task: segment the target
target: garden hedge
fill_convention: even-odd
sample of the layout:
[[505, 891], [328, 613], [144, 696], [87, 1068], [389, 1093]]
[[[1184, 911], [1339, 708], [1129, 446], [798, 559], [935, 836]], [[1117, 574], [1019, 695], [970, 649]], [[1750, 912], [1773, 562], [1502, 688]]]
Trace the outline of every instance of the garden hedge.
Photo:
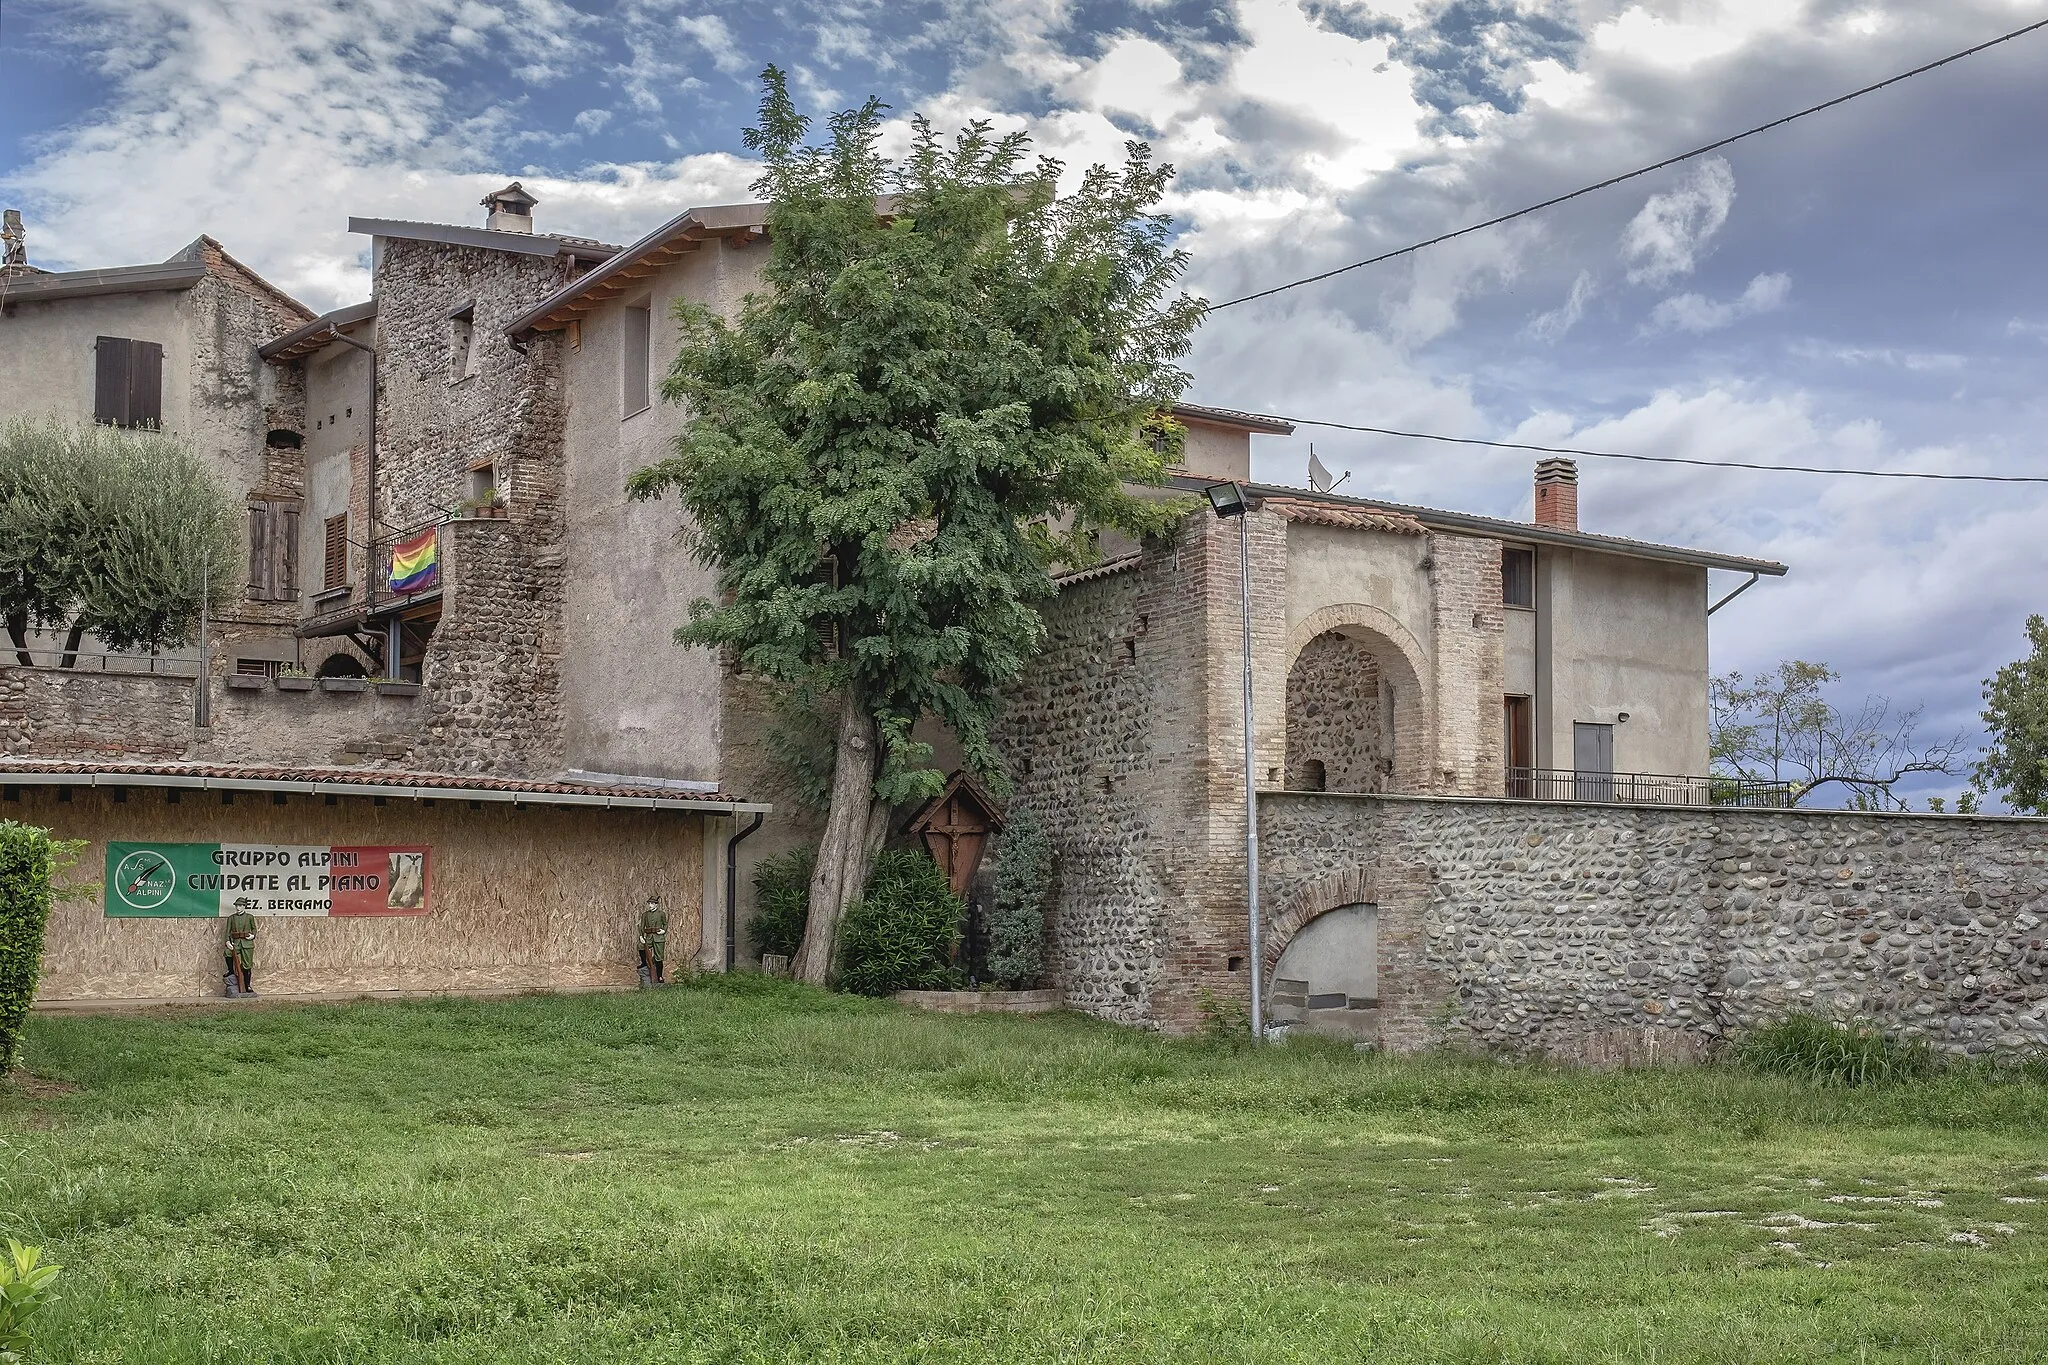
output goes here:
[[952, 892], [945, 875], [925, 852], [885, 851], [878, 856], [861, 899], [847, 908], [839, 933], [839, 987], [854, 993], [880, 997], [905, 989], [945, 989], [957, 984], [951, 958], [964, 916], [964, 903]]
[[45, 829], [13, 821], [0, 821], [0, 1075], [6, 1074], [17, 1062], [22, 1028], [35, 994], [46, 927], [52, 900], [52, 881], [62, 850]]

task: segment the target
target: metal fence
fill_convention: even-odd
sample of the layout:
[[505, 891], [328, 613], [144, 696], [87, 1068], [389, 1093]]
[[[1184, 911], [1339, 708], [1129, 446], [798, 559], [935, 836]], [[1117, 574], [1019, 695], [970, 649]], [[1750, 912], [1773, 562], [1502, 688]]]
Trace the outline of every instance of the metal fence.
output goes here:
[[9, 642], [0, 642], [0, 666], [22, 666], [78, 672], [136, 674], [191, 678], [199, 674], [197, 656], [104, 652], [81, 649], [75, 651], [35, 644], [22, 651]]
[[1507, 770], [1507, 796], [1518, 799], [1712, 807], [1789, 808], [1795, 803], [1793, 785], [1714, 776], [1687, 776], [1629, 773], [1601, 773], [1517, 767]]

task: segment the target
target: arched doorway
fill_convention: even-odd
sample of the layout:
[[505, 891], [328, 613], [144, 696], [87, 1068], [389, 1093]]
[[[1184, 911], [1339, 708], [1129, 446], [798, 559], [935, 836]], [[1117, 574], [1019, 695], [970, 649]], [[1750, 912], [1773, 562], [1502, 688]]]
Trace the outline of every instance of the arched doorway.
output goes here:
[[1308, 921], [1287, 941], [1274, 968], [1269, 995], [1271, 1021], [1315, 1033], [1366, 1041], [1378, 1037], [1378, 907], [1367, 902], [1336, 907]]
[[1365, 643], [1333, 630], [1314, 638], [1299, 652], [1287, 681], [1285, 783], [1288, 790], [1368, 793], [1388, 790], [1393, 760], [1391, 689], [1382, 689], [1380, 661]]

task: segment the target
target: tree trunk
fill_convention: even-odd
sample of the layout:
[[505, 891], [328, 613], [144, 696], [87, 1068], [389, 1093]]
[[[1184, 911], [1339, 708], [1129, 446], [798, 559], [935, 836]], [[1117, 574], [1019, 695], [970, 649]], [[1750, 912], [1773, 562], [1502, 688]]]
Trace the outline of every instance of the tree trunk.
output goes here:
[[80, 646], [86, 629], [82, 618], [73, 623], [68, 632], [63, 655], [58, 666], [64, 669], [75, 669]]
[[837, 932], [846, 907], [859, 898], [886, 831], [888, 807], [876, 797], [874, 786], [879, 761], [877, 727], [854, 689], [849, 687], [842, 697], [837, 732], [836, 756], [826, 827], [815, 859], [804, 938], [792, 969], [796, 979], [815, 985], [825, 985], [834, 961]]
[[26, 612], [17, 612], [8, 614], [5, 622], [7, 633], [16, 651], [18, 663], [24, 666], [33, 666], [33, 657], [29, 650], [26, 637], [28, 618]]

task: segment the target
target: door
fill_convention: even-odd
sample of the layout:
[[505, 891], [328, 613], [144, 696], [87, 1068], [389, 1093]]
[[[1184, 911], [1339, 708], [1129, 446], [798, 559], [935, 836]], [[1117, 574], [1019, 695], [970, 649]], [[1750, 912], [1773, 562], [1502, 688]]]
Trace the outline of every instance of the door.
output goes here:
[[1504, 696], [1504, 756], [1507, 780], [1507, 796], [1527, 799], [1534, 796], [1532, 700], [1526, 696]]
[[1573, 728], [1576, 799], [1592, 801], [1611, 801], [1613, 797], [1613, 724], [1574, 722]]

